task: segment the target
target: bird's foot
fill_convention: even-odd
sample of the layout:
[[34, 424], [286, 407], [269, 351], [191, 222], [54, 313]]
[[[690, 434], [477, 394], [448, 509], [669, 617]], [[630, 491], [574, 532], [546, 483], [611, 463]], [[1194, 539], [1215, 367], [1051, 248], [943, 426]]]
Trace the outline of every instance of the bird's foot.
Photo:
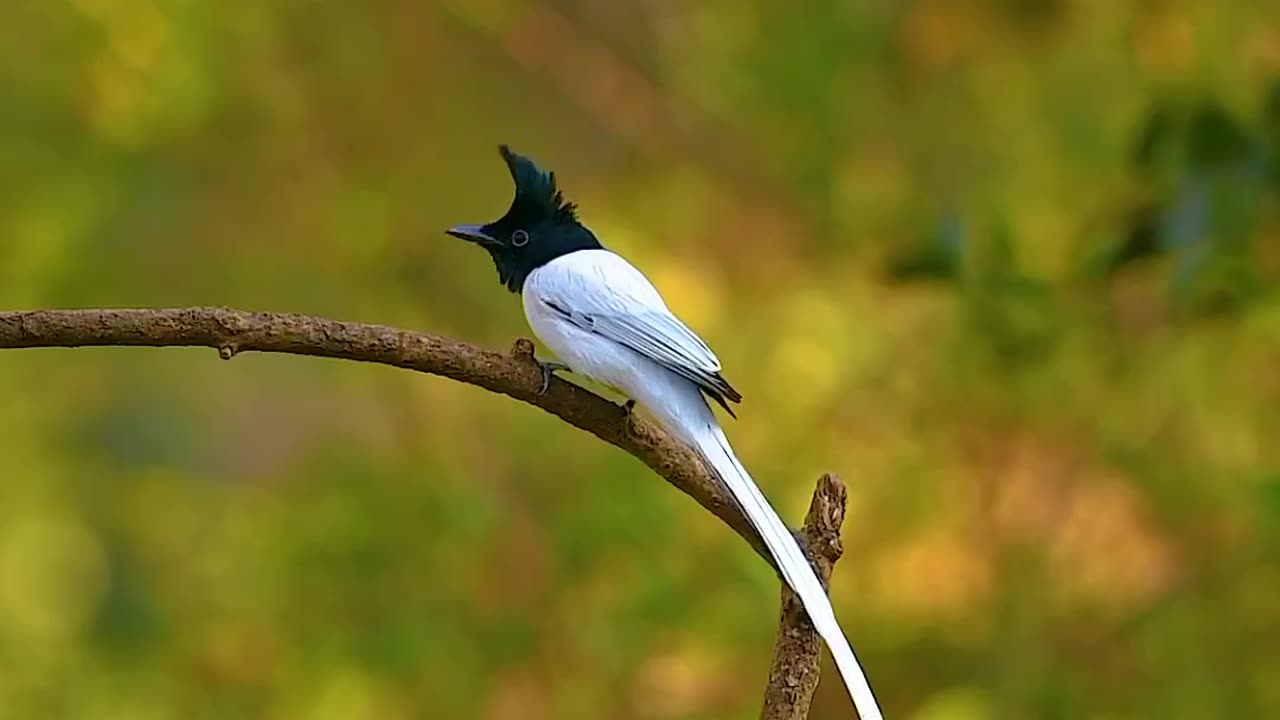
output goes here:
[[551, 361], [536, 361], [541, 369], [542, 375], [542, 384], [538, 394], [540, 396], [544, 395], [549, 387], [552, 375], [557, 372], [562, 370], [566, 371], [570, 370], [569, 366], [559, 362]]

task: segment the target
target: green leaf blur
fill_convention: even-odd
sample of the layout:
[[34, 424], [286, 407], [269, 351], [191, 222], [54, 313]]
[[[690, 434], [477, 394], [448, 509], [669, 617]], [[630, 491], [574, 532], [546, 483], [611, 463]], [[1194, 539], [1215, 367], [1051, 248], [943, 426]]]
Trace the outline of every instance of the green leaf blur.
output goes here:
[[[832, 584], [837, 611], [890, 717], [903, 719], [1280, 717], [1280, 14], [1273, 3], [904, 0], [900, 2], [671, 2], [6, 0], [0, 17], [0, 308], [234, 305], [428, 329], [499, 349], [527, 332], [517, 299], [499, 288], [488, 258], [442, 233], [452, 223], [488, 220], [505, 210], [511, 186], [494, 147], [506, 141], [551, 169], [605, 243], [632, 259], [711, 345], [746, 398], [729, 437], [786, 519], [799, 521], [819, 472], [839, 472], [851, 488], [845, 555]], [[530, 407], [441, 379], [355, 363], [246, 354], [224, 363], [212, 350], [102, 349], [0, 353], [0, 719], [451, 718], [492, 720], [752, 718], [758, 714], [775, 627], [778, 582], [742, 541], [632, 458]], [[849, 703], [828, 668], [812, 717], [848, 717]]]

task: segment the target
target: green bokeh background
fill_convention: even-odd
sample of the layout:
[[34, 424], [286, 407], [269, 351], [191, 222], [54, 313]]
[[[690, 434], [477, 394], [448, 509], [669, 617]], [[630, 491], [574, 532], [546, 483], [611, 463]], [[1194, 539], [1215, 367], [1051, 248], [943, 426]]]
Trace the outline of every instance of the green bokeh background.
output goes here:
[[[852, 493], [833, 601], [890, 718], [937, 720], [1000, 718], [1255, 718], [1280, 716], [1280, 9], [1268, 2], [1041, 0], [666, 1], [384, 0], [6, 0], [0, 7], [0, 308], [232, 305], [428, 329], [499, 349], [527, 332], [516, 298], [500, 290], [488, 258], [441, 233], [451, 223], [493, 219], [508, 205], [510, 182], [493, 146], [506, 141], [552, 168], [605, 244], [629, 256], [715, 349], [746, 400], [729, 437], [785, 518], [798, 522], [819, 472], [840, 472]], [[0, 352], [0, 718], [390, 718], [747, 718], [757, 715], [775, 627], [777, 581], [743, 542], [633, 459], [531, 407], [442, 379], [357, 363], [248, 354], [224, 363], [209, 349], [102, 349]], [[829, 666], [812, 717], [848, 717], [849, 705]]]

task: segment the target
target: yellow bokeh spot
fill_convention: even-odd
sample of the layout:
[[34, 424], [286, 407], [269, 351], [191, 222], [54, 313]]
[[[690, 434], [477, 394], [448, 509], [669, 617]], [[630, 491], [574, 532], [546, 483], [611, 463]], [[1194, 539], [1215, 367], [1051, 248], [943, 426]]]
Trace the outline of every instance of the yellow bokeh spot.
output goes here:
[[610, 222], [608, 218], [593, 214], [590, 220], [583, 222], [608, 248], [637, 264], [648, 276], [653, 277], [643, 262], [647, 256], [652, 256], [651, 246], [628, 224]]
[[176, 84], [190, 84], [191, 77], [176, 81], [184, 65], [174, 38], [173, 24], [162, 8], [152, 3], [109, 0], [77, 0], [75, 6], [83, 15], [99, 24], [106, 38], [103, 50], [86, 66], [88, 95], [84, 106], [91, 122], [101, 137], [126, 145], [141, 142], [156, 121], [181, 113], [191, 98], [173, 94]]
[[107, 587], [109, 573], [104, 551], [97, 537], [87, 528], [72, 518], [31, 516], [19, 520], [0, 532], [0, 622], [18, 633], [42, 642], [50, 642], [68, 638], [80, 630], [96, 613]]
[[791, 415], [806, 412], [835, 392], [857, 359], [849, 357], [848, 314], [842, 311], [834, 298], [815, 290], [796, 290], [775, 326], [787, 329], [787, 333], [779, 335], [773, 347], [769, 363], [771, 402]]
[[11, 234], [11, 241], [0, 259], [0, 278], [4, 283], [5, 291], [11, 302], [25, 302], [28, 294], [33, 293], [43, 286], [47, 278], [61, 268], [68, 235], [64, 218], [43, 208], [20, 214], [14, 219]]
[[458, 20], [477, 30], [493, 33], [503, 33], [523, 12], [523, 6], [511, 0], [442, 0], [438, 5]]
[[305, 716], [310, 720], [360, 720], [380, 717], [374, 690], [366, 675], [354, 670], [345, 670], [334, 674], [319, 690], [314, 697], [314, 702]]
[[938, 530], [930, 530], [895, 548], [879, 559], [875, 576], [875, 584], [886, 606], [925, 616], [944, 616], [967, 611], [983, 598], [990, 589], [992, 570], [989, 559], [964, 537]]
[[970, 686], [956, 686], [937, 693], [926, 700], [913, 716], [913, 720], [984, 720], [993, 716], [988, 698], [979, 688]]
[[1076, 489], [1049, 549], [1049, 560], [1055, 576], [1065, 579], [1061, 588], [1075, 598], [1121, 608], [1136, 606], [1163, 592], [1174, 578], [1175, 571], [1174, 558], [1161, 537], [1143, 520], [1142, 497], [1117, 476], [1085, 484]]
[[773, 349], [769, 376], [773, 381], [767, 385], [771, 390], [771, 401], [791, 413], [809, 409], [829, 392], [838, 375], [835, 358], [829, 347], [819, 338], [806, 333], [791, 333], [780, 338]]
[[1136, 24], [1133, 39], [1134, 52], [1139, 63], [1149, 70], [1156, 71], [1177, 72], [1185, 70], [1195, 62], [1198, 50], [1195, 27], [1186, 15], [1172, 8], [1153, 11], [1147, 18], [1139, 18]]
[[651, 278], [671, 310], [700, 335], [704, 335], [720, 321], [723, 306], [723, 293], [713, 271], [708, 268], [702, 268], [689, 258], [671, 256], [654, 263]]
[[637, 706], [649, 707], [652, 717], [675, 718], [706, 713], [715, 703], [716, 680], [723, 676], [724, 661], [714, 653], [714, 649], [702, 643], [686, 644], [652, 655], [643, 665], [633, 689]]

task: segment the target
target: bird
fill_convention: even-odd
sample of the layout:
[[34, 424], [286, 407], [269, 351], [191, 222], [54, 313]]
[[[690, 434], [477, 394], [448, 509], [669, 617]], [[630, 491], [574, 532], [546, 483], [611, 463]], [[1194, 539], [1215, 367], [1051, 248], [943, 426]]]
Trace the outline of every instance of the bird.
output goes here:
[[778, 572], [800, 599], [812, 623], [829, 648], [861, 719], [878, 720], [883, 717], [867, 678], [837, 620], [826, 591], [796, 539], [734, 453], [708, 400], [735, 416], [729, 403], [739, 404], [743, 397], [724, 377], [719, 359], [706, 343], [670, 310], [647, 276], [620, 255], [605, 248], [596, 235], [580, 220], [577, 205], [567, 200], [557, 185], [555, 173], [542, 170], [533, 160], [502, 144], [498, 148], [514, 182], [515, 196], [505, 215], [490, 223], [454, 225], [445, 232], [487, 250], [503, 287], [521, 296], [524, 313], [532, 332], [556, 357], [556, 361], [539, 361], [543, 374], [541, 393], [546, 392], [552, 373], [568, 370], [628, 397], [625, 407], [628, 413], [637, 402], [679, 441], [691, 447], [706, 461], [763, 540]]

